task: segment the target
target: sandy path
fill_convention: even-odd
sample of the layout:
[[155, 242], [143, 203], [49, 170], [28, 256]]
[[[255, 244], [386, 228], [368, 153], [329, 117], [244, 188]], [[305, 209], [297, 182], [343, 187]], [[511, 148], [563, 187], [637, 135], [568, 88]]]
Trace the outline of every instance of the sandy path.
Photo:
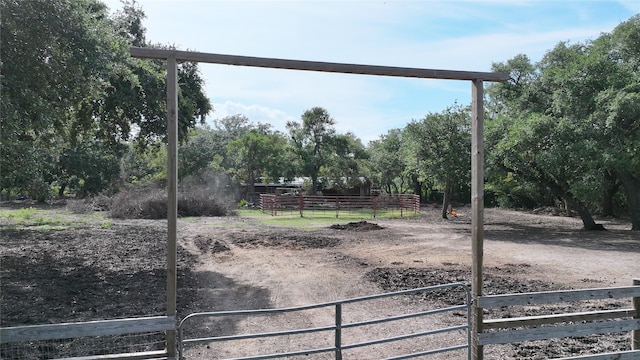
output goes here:
[[[357, 233], [322, 229], [312, 232], [298, 232], [300, 237], [321, 235], [340, 239], [338, 246], [300, 249], [286, 246], [268, 247], [249, 243], [240, 246], [233, 241], [239, 232], [261, 239], [262, 230], [254, 224], [247, 226], [220, 225], [217, 218], [181, 225], [182, 244], [200, 259], [195, 271], [221, 274], [233, 281], [223, 299], [210, 299], [216, 310], [259, 308], [276, 308], [309, 305], [382, 292], [377, 286], [362, 277], [366, 272], [378, 267], [438, 267], [454, 265], [468, 267], [471, 263], [470, 226], [464, 217], [447, 222], [431, 218], [425, 221], [407, 220], [375, 220], [384, 230]], [[607, 224], [612, 231], [595, 235], [578, 231], [577, 219], [539, 216], [521, 213], [487, 210], [487, 218], [484, 263], [486, 268], [499, 271], [500, 267], [524, 264], [520, 272], [508, 274], [527, 282], [533, 279], [556, 283], [569, 288], [585, 288], [629, 285], [633, 277], [640, 277], [640, 243], [631, 232], [619, 229], [616, 224]], [[259, 348], [271, 351], [299, 350], [302, 342], [310, 342], [317, 346], [332, 346], [333, 333], [328, 333], [284, 340], [262, 340], [219, 347], [190, 347], [187, 359], [204, 359], [213, 356], [239, 356], [240, 350], [255, 351]], [[236, 333], [263, 331], [273, 328], [289, 329], [331, 325], [334, 320], [333, 310], [313, 311], [286, 316], [272, 316], [267, 323], [264, 318], [241, 320], [234, 324]], [[417, 307], [403, 299], [393, 299], [351, 308], [348, 317], [358, 319], [391, 315], [391, 309], [403, 312]], [[425, 348], [419, 340], [391, 346], [387, 345], [349, 353], [349, 359], [374, 359]], [[193, 242], [197, 235], [224, 242], [231, 250], [218, 253], [204, 253]], [[415, 321], [396, 325], [391, 332], [427, 326], [443, 327], [452, 322], [450, 318], [436, 317], [427, 325]], [[359, 342], [372, 335], [386, 336], [383, 330], [362, 329], [345, 335], [347, 342]], [[241, 294], [247, 288], [265, 289], [265, 300], [257, 303]], [[307, 359], [333, 359], [333, 353], [303, 357]], [[270, 237], [275, 232], [291, 233], [290, 229], [269, 229]], [[463, 358], [464, 353], [446, 355], [440, 358]], [[494, 358], [504, 357], [504, 350], [494, 350]], [[432, 343], [446, 342], [445, 338], [435, 338]]]

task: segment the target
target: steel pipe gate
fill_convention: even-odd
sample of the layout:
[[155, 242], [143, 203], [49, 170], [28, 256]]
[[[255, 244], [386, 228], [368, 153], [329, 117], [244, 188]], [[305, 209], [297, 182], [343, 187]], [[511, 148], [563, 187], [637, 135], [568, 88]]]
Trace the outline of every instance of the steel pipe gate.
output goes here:
[[[273, 359], [291, 356], [316, 354], [333, 352], [335, 360], [342, 360], [342, 351], [351, 349], [444, 333], [462, 331], [466, 332], [466, 343], [415, 352], [389, 358], [390, 359], [404, 359], [458, 350], [467, 349], [467, 358], [471, 360], [471, 294], [468, 286], [461, 283], [446, 284], [360, 297], [312, 305], [287, 308], [193, 313], [185, 317], [180, 323], [178, 329], [178, 348], [180, 359], [185, 359], [185, 345], [235, 341], [325, 332], [333, 332], [334, 342], [333, 346], [259, 355], [254, 355], [235, 359]], [[185, 329], [193, 329], [191, 323], [197, 319], [201, 320], [228, 317], [240, 317], [265, 316], [284, 313], [291, 313], [333, 307], [334, 325], [281, 331], [273, 331], [249, 334], [194, 337], [190, 338], [185, 335]], [[368, 320], [347, 323], [343, 323], [343, 304], [357, 303], [398, 296], [458, 288], [464, 290], [463, 304]], [[343, 330], [438, 314], [466, 310], [466, 324], [434, 329], [417, 331], [412, 333], [348, 344], [344, 344], [342, 338]]]

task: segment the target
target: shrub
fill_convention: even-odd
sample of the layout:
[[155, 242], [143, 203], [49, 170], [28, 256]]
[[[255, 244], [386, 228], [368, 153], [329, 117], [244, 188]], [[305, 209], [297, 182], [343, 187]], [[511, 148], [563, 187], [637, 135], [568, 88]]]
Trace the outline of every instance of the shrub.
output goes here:
[[66, 199], [66, 208], [73, 213], [80, 214], [84, 214], [95, 211], [109, 211], [111, 208], [113, 200], [112, 198], [102, 194], [97, 196], [83, 199]]
[[[167, 219], [167, 195], [163, 190], [153, 189], [131, 190], [119, 193], [115, 198], [109, 215], [114, 218], [139, 219]], [[228, 208], [219, 202], [212, 193], [208, 193], [205, 188], [194, 187], [196, 188], [186, 189], [178, 193], [178, 216], [225, 216], [230, 214]]]
[[184, 192], [182, 192], [178, 195], [178, 216], [225, 216], [229, 214], [229, 210], [225, 206], [215, 199], [214, 195], [207, 192], [205, 188], [196, 188], [192, 190]]

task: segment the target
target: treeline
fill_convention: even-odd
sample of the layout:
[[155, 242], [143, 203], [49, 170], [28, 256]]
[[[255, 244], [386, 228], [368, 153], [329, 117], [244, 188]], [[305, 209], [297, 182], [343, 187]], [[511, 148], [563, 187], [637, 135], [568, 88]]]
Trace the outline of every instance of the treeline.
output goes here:
[[[2, 1], [2, 82], [1, 185], [3, 194], [27, 195], [43, 201], [57, 195], [73, 194], [80, 197], [105, 192], [114, 192], [137, 185], [163, 184], [166, 179], [164, 63], [132, 58], [128, 54], [129, 45], [163, 47], [146, 40], [143, 11], [133, 2], [125, 2], [122, 11], [111, 16], [98, 0]], [[520, 209], [559, 205], [580, 216], [586, 229], [600, 229], [592, 215], [631, 216], [633, 230], [640, 230], [640, 16], [635, 16], [594, 40], [576, 44], [560, 43], [535, 64], [524, 54], [493, 65], [493, 70], [511, 74], [511, 81], [487, 86], [485, 104], [486, 204]], [[251, 184], [303, 177], [309, 179], [304, 189], [312, 194], [324, 190], [346, 192], [365, 183], [373, 184], [386, 193], [418, 193], [426, 201], [443, 201], [443, 218], [450, 201], [468, 202], [470, 194], [470, 107], [455, 103], [441, 112], [428, 114], [422, 119], [410, 121], [403, 129], [394, 129], [365, 145], [352, 133], [340, 134], [335, 131], [335, 122], [328, 110], [317, 106], [304, 112], [298, 121], [287, 123], [286, 132], [275, 131], [269, 124], [257, 124], [242, 115], [216, 119], [211, 127], [203, 121], [213, 110], [204, 92], [197, 64], [181, 63], [179, 70], [179, 119], [180, 125], [179, 178], [205, 177], [212, 173], [228, 176], [233, 183], [247, 185], [246, 194], [252, 194]]]

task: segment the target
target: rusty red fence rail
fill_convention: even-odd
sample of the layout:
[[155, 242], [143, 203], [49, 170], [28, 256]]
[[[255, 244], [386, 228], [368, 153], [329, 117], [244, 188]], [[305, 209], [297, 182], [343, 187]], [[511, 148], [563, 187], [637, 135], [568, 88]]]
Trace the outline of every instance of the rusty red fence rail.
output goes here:
[[348, 212], [362, 210], [370, 210], [373, 217], [375, 217], [379, 211], [399, 211], [401, 217], [406, 212], [418, 213], [420, 210], [420, 198], [418, 195], [402, 194], [395, 195], [361, 196], [346, 195], [342, 196], [323, 196], [301, 195], [292, 195], [260, 194], [260, 198], [259, 207], [262, 212], [270, 212], [272, 216], [287, 212], [291, 213], [296, 212], [303, 218], [305, 211], [314, 211], [335, 212], [337, 218], [341, 212]]

